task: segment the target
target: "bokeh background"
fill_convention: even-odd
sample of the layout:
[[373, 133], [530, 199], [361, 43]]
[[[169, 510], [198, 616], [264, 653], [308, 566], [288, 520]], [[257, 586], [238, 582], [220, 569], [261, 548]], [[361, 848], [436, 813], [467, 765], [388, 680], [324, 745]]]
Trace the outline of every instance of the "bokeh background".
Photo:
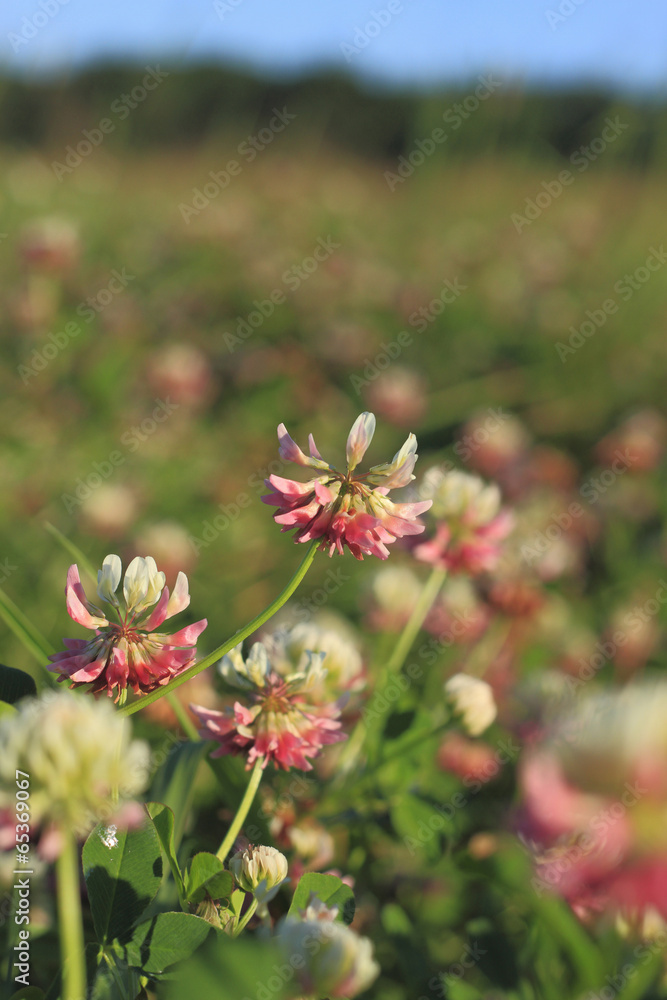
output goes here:
[[[665, 270], [622, 298], [613, 286], [641, 266], [663, 237], [665, 133], [665, 11], [656, 3], [561, 3], [474, 4], [474, 8], [410, 2], [374, 9], [354, 0], [334, 5], [237, 3], [33, 4], [26, 1], [3, 8], [0, 25], [3, 59], [0, 101], [3, 296], [1, 557], [7, 592], [36, 610], [47, 633], [57, 635], [65, 621], [51, 595], [61, 586], [64, 560], [42, 528], [47, 519], [95, 557], [112, 548], [128, 554], [156, 544], [192, 569], [194, 600], [214, 592], [220, 599], [208, 639], [215, 641], [271, 594], [296, 556], [259, 501], [266, 468], [276, 457], [275, 426], [284, 420], [295, 436], [313, 430], [322, 450], [335, 453], [357, 412], [372, 407], [380, 418], [375, 455], [393, 452], [408, 429], [418, 434], [423, 452], [440, 459], [470, 415], [494, 406], [519, 417], [535, 438], [587, 466], [601, 437], [637, 408], [663, 407]], [[571, 354], [558, 349], [611, 297], [618, 310]], [[415, 315], [444, 291], [446, 280], [466, 289], [424, 320]], [[403, 330], [412, 338], [385, 370], [373, 364]], [[255, 329], [247, 319], [274, 291], [281, 300]], [[156, 423], [152, 410], [168, 398], [176, 407]], [[20, 664], [25, 656], [7, 635], [8, 655]], [[294, 117], [273, 131], [274, 109]], [[554, 198], [563, 169], [573, 180]], [[202, 536], [216, 515], [224, 530]], [[632, 588], [627, 572], [617, 586]]]
[[[500, 480], [507, 500], [530, 511], [517, 561], [553, 618], [526, 655], [526, 664], [575, 662], [631, 608], [655, 595], [667, 558], [664, 475], [667, 257], [665, 251], [667, 137], [667, 11], [659, 3], [586, 0], [443, 3], [432, 0], [278, 4], [262, 0], [173, 3], [21, 0], [0, 10], [0, 259], [2, 263], [0, 406], [0, 585], [56, 646], [72, 631], [61, 597], [69, 558], [44, 525], [51, 523], [98, 565], [107, 552], [153, 554], [170, 579], [185, 568], [192, 588], [191, 620], [209, 616], [202, 647], [213, 648], [275, 596], [301, 557], [260, 500], [265, 475], [281, 471], [275, 431], [281, 421], [301, 444], [312, 430], [324, 457], [341, 462], [348, 428], [364, 408], [379, 417], [372, 462], [388, 460], [411, 430], [420, 439], [421, 466], [446, 461]], [[328, 603], [358, 624], [365, 613], [361, 596], [378, 566], [344, 557], [344, 576]], [[662, 608], [639, 634], [634, 655], [603, 666], [610, 677], [658, 663], [664, 644]], [[3, 661], [36, 672], [29, 655], [2, 623]], [[545, 551], [532, 549], [574, 501], [584, 509]], [[385, 915], [383, 961], [392, 962], [391, 935], [409, 934], [391, 908]], [[401, 976], [416, 985], [377, 995], [416, 998], [419, 978], [405, 952]], [[339, 567], [320, 558], [308, 577], [311, 593]], [[435, 942], [444, 918], [440, 893], [426, 921]], [[464, 905], [458, 897], [446, 919], [455, 924]], [[520, 613], [505, 592], [504, 611]]]

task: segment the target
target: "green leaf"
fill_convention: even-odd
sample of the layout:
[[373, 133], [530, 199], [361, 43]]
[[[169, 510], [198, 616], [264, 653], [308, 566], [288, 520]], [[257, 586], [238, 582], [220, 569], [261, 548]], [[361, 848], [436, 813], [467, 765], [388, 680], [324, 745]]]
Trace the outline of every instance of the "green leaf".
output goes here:
[[86, 996], [91, 1000], [134, 1000], [140, 992], [141, 986], [138, 973], [134, 969], [129, 969], [123, 961], [119, 961], [112, 952], [106, 954], [96, 945], [89, 944], [86, 948], [86, 955], [87, 977], [90, 985]]
[[178, 852], [189, 810], [189, 803], [194, 790], [195, 777], [204, 753], [208, 748], [207, 743], [185, 741], [170, 750], [164, 763], [155, 774], [147, 797], [152, 801], [159, 802], [172, 809], [175, 819], [173, 835], [173, 852]]
[[[49, 655], [54, 652], [53, 648], [39, 631], [2, 589], [0, 589], [0, 616], [11, 630], [42, 666], [46, 665]], [[53, 684], [57, 683], [53, 675], [48, 674]]]
[[159, 975], [168, 967], [191, 956], [202, 943], [211, 931], [211, 924], [196, 915], [176, 912], [155, 915], [151, 920], [141, 923], [136, 929], [125, 949], [126, 961], [132, 966], [151, 976]]
[[43, 990], [33, 986], [27, 986], [12, 994], [9, 1000], [44, 1000], [45, 994]]
[[114, 843], [108, 838], [108, 825], [101, 823], [92, 831], [83, 848], [83, 867], [95, 930], [99, 943], [104, 944], [118, 938], [122, 941], [129, 937], [131, 928], [158, 892], [162, 879], [163, 870], [159, 839], [154, 826], [148, 822], [139, 829], [130, 831], [120, 830], [115, 833]]
[[298, 910], [306, 908], [310, 899], [311, 893], [315, 894], [322, 902], [331, 907], [335, 906], [339, 908], [338, 919], [347, 924], [351, 923], [354, 917], [355, 909], [355, 902], [352, 890], [336, 876], [316, 873], [306, 873], [301, 877], [295, 891], [288, 913], [296, 916]]
[[213, 899], [228, 898], [234, 889], [234, 880], [231, 872], [225, 870], [223, 863], [214, 855], [206, 852], [202, 852], [195, 855], [188, 864], [185, 877], [185, 891], [188, 900], [193, 903], [198, 903], [208, 895]]
[[179, 898], [184, 895], [184, 883], [182, 874], [176, 857], [174, 843], [174, 832], [175, 820], [173, 810], [159, 802], [147, 802], [146, 808], [157, 833], [162, 848], [166, 856], [179, 892]]
[[246, 898], [246, 893], [239, 889], [237, 889], [232, 892], [230, 899], [230, 908], [237, 919], [239, 918]]
[[[284, 1000], [295, 995], [295, 971], [275, 944], [269, 940], [232, 939], [223, 932], [214, 932], [204, 946], [191, 958], [171, 973], [169, 981], [158, 985], [158, 1000], [181, 1000], [185, 997], [195, 997], [199, 1000], [239, 1000], [243, 998], [268, 997], [272, 1000]], [[265, 986], [270, 982], [270, 990]]]
[[429, 861], [436, 861], [441, 855], [441, 831], [450, 836], [455, 829], [454, 819], [444, 810], [440, 811], [420, 797], [406, 793], [399, 798], [391, 807], [390, 811], [392, 826], [412, 856], [421, 852]]
[[22, 698], [36, 695], [37, 691], [35, 682], [31, 675], [23, 671], [0, 664], [0, 701], [10, 704], [14, 704]]

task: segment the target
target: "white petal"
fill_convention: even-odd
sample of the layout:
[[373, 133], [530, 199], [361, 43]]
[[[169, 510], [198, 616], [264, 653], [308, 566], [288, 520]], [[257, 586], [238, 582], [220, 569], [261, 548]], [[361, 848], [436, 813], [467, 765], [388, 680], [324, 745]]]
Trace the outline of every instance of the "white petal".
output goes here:
[[396, 453], [391, 462], [371, 468], [370, 473], [366, 478], [369, 483], [382, 486], [389, 489], [399, 488], [405, 486], [415, 478], [412, 473], [417, 459], [417, 439], [411, 432], [400, 450]]
[[347, 442], [346, 452], [348, 471], [352, 471], [360, 462], [369, 446], [375, 431], [376, 421], [374, 414], [366, 411], [358, 416], [350, 431]]
[[167, 608], [167, 618], [172, 617], [189, 606], [190, 600], [188, 581], [187, 577], [181, 570], [178, 574], [174, 589], [170, 596]]
[[97, 593], [101, 599], [112, 604], [116, 604], [115, 592], [119, 585], [122, 572], [122, 564], [119, 556], [114, 554], [110, 554], [105, 557], [101, 570], [98, 571], [97, 580]]
[[123, 585], [123, 592], [128, 610], [133, 609], [139, 605], [145, 600], [149, 587], [149, 575], [145, 559], [141, 557], [137, 556], [131, 562], [126, 570]]

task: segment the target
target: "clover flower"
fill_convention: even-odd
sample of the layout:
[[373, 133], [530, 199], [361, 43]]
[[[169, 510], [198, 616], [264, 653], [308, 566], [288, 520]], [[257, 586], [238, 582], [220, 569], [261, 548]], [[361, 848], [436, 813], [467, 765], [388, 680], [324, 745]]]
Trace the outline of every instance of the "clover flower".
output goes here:
[[414, 552], [415, 558], [451, 572], [463, 572], [474, 575], [494, 569], [500, 557], [502, 541], [513, 528], [513, 518], [510, 511], [500, 509], [500, 492], [496, 484], [486, 485], [479, 478], [457, 470], [444, 471], [434, 468], [427, 472], [420, 493], [433, 499], [432, 515], [436, 521], [436, 534], [433, 538], [416, 546]]
[[280, 456], [284, 459], [317, 470], [320, 474], [303, 483], [272, 475], [264, 482], [274, 491], [262, 498], [263, 502], [280, 508], [274, 518], [284, 532], [296, 528], [295, 543], [307, 542], [322, 538], [321, 549], [342, 554], [346, 544], [356, 559], [363, 560], [363, 555], [373, 555], [385, 560], [389, 554], [387, 546], [400, 537], [422, 533], [424, 526], [415, 519], [432, 505], [430, 500], [414, 503], [395, 503], [387, 497], [389, 490], [405, 486], [414, 479], [413, 470], [417, 457], [415, 436], [411, 433], [391, 462], [375, 466], [362, 476], [353, 474], [369, 445], [375, 431], [375, 416], [365, 411], [356, 420], [348, 437], [346, 453], [347, 467], [345, 475], [323, 460], [310, 434], [309, 439], [310, 456], [306, 456], [288, 434], [284, 424], [279, 425]]
[[553, 728], [552, 737], [532, 749], [523, 762], [520, 773], [523, 802], [519, 831], [534, 847], [537, 883], [565, 897], [581, 917], [613, 909], [640, 916], [655, 911], [667, 919], [667, 836], [664, 822], [667, 809], [667, 682], [632, 684], [621, 690], [590, 695], [565, 713]]
[[311, 896], [308, 906], [300, 913], [300, 917], [288, 916], [279, 922], [276, 941], [285, 955], [293, 959], [296, 955], [303, 960], [298, 964], [293, 962], [299, 987], [310, 996], [334, 998], [351, 998], [367, 989], [377, 979], [380, 969], [374, 958], [371, 941], [355, 933], [351, 928], [336, 920], [338, 908], [329, 908], [318, 899]]
[[484, 732], [495, 719], [497, 712], [493, 691], [489, 684], [478, 678], [462, 673], [456, 673], [445, 683], [445, 690], [455, 714], [460, 716], [462, 725], [468, 735], [477, 736]]
[[17, 711], [0, 718], [0, 808], [15, 803], [17, 769], [28, 775], [30, 795], [30, 821], [36, 828], [54, 825], [58, 828], [72, 830], [78, 835], [85, 835], [99, 820], [117, 815], [122, 802], [112, 803], [112, 790], [118, 789], [121, 799], [130, 799], [144, 789], [149, 773], [149, 749], [146, 743], [130, 740], [130, 725], [106, 702], [98, 702], [66, 692], [48, 692], [39, 698], [22, 701]]
[[116, 594], [121, 579], [122, 565], [118, 555], [107, 555], [98, 574], [97, 593], [101, 600], [110, 605], [117, 622], [111, 622], [104, 612], [89, 602], [83, 589], [76, 564], [69, 568], [66, 588], [67, 610], [73, 621], [96, 632], [93, 639], [63, 639], [67, 649], [51, 656], [50, 671], [60, 674], [59, 681], [71, 680], [71, 688], [91, 682], [91, 691], [97, 696], [106, 689], [109, 697], [117, 689], [115, 701], [123, 704], [127, 697], [127, 686], [131, 686], [135, 694], [151, 692], [190, 666], [195, 659], [195, 642], [208, 623], [205, 618], [171, 635], [155, 631], [164, 621], [188, 607], [190, 600], [187, 577], [179, 572], [172, 596], [165, 584], [165, 574], [158, 571], [153, 557], [137, 557], [128, 565], [123, 582], [124, 610]]
[[308, 759], [318, 755], [324, 745], [342, 741], [346, 735], [339, 732], [340, 703], [318, 704], [313, 696], [323, 677], [323, 654], [308, 653], [300, 668], [286, 675], [279, 674], [272, 667], [265, 647], [257, 642], [251, 649], [247, 660], [243, 660], [240, 644], [221, 660], [220, 672], [229, 685], [243, 691], [250, 708], [239, 701], [222, 712], [195, 705], [189, 706], [201, 722], [200, 736], [221, 743], [211, 756], [247, 754], [247, 769], [258, 759], [265, 768], [269, 762], [286, 770], [295, 767], [305, 771], [313, 769]]
[[277, 893], [287, 879], [288, 867], [287, 858], [275, 848], [261, 845], [257, 846], [249, 845], [246, 849], [235, 853], [229, 861], [229, 867], [237, 883], [242, 890], [253, 894], [261, 905], [268, 903]]
[[326, 700], [330, 691], [358, 691], [365, 686], [364, 666], [358, 642], [351, 628], [345, 620], [332, 614], [322, 614], [313, 620], [297, 624], [291, 628], [281, 628], [265, 637], [263, 641], [274, 669], [278, 673], [285, 676], [303, 669], [310, 653], [323, 653], [321, 678], [322, 682], [317, 689], [318, 700]]

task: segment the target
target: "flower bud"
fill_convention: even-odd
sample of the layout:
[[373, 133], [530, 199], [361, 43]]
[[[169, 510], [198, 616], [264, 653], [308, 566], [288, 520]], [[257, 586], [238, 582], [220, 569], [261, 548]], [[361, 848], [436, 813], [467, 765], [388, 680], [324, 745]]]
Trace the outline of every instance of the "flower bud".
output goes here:
[[492, 689], [488, 683], [477, 678], [462, 673], [458, 673], [451, 677], [445, 685], [445, 690], [453, 709], [454, 713], [460, 716], [463, 727], [470, 736], [478, 736], [487, 729], [495, 719], [497, 711]]
[[257, 846], [251, 845], [244, 850], [236, 853], [230, 858], [229, 867], [240, 888], [253, 894], [260, 904], [266, 904], [276, 895], [281, 885], [286, 881], [288, 868], [287, 859], [277, 849], [263, 845]]

